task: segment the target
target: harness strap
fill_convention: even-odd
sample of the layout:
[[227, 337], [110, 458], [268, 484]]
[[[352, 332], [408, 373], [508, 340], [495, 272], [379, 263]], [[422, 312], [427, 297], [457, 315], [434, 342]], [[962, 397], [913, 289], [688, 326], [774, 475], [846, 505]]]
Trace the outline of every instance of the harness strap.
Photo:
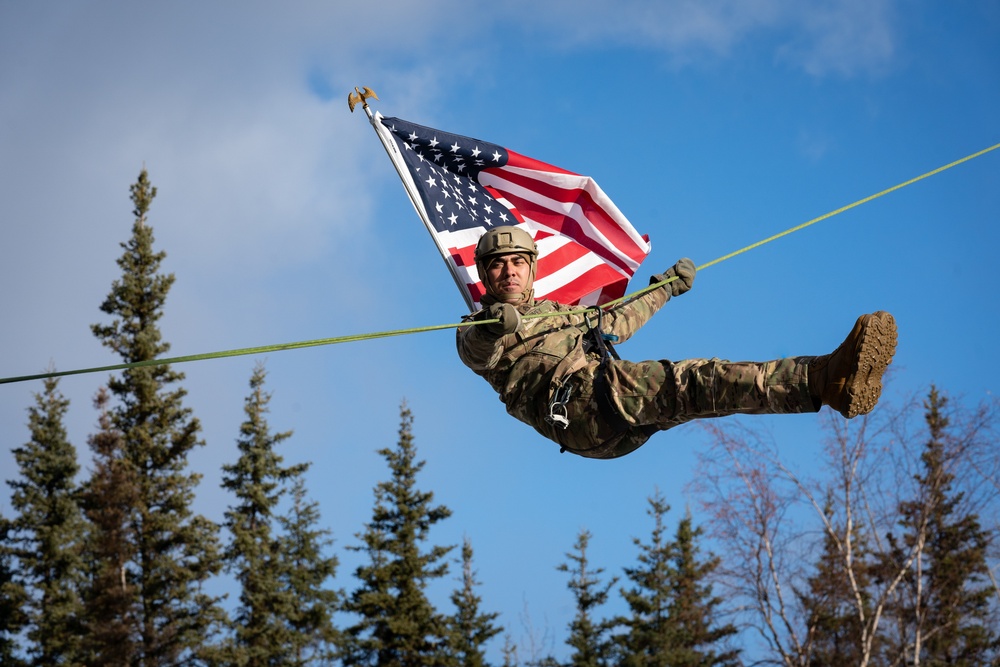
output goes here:
[[597, 322], [588, 332], [590, 348], [596, 350], [601, 358], [594, 381], [594, 395], [601, 414], [619, 435], [630, 427], [611, 400], [611, 390], [607, 378], [607, 368], [609, 359], [621, 360], [613, 344], [617, 337], [610, 334], [605, 334], [602, 329], [603, 310], [597, 306]]

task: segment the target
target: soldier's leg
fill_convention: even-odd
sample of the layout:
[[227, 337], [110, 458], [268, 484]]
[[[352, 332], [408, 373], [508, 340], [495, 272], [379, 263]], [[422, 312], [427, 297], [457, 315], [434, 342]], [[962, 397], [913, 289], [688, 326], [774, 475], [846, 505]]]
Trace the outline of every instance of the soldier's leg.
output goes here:
[[698, 418], [710, 418], [735, 414], [793, 414], [819, 411], [821, 403], [815, 399], [810, 391], [808, 376], [808, 358], [787, 358], [765, 362], [730, 362], [717, 359], [705, 360], [686, 360], [671, 365], [677, 386], [676, 400], [672, 415], [662, 415], [666, 420], [657, 424], [663, 429]]
[[696, 359], [673, 363], [666, 361], [629, 362], [617, 361], [609, 363], [607, 370], [608, 389], [612, 404], [608, 409], [620, 413], [621, 419], [610, 418], [598, 399], [594, 387], [593, 367], [577, 373], [574, 396], [566, 405], [569, 424], [565, 429], [540, 420], [533, 425], [542, 434], [560, 444], [563, 450], [590, 458], [614, 458], [628, 454], [639, 447], [657, 430], [664, 430], [691, 420], [743, 413], [791, 413], [816, 411], [819, 405], [809, 393], [807, 367], [804, 358], [761, 363], [749, 362], [733, 363], [716, 359]]
[[738, 414], [786, 414], [818, 411], [820, 404], [809, 390], [808, 361], [812, 358], [790, 358], [764, 362], [733, 362], [717, 359], [692, 359], [681, 361], [616, 362], [611, 369], [610, 382], [613, 400], [627, 421], [636, 426], [650, 425], [666, 429], [694, 419], [709, 418]]
[[609, 367], [612, 397], [624, 418], [634, 426], [652, 425], [664, 429], [695, 419], [738, 414], [774, 414], [814, 412], [826, 404], [848, 418], [869, 412], [880, 398], [882, 377], [894, 354], [897, 341], [896, 323], [890, 314], [881, 311], [860, 317], [845, 340], [832, 354], [818, 357], [795, 357], [766, 362], [730, 362], [717, 359], [694, 359], [677, 362], [657, 361], [636, 363], [616, 362]]

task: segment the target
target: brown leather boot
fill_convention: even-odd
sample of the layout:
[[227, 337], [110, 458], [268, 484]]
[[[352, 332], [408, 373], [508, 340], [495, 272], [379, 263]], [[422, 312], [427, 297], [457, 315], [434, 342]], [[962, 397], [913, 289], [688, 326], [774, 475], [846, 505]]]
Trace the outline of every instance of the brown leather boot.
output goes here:
[[808, 378], [810, 393], [824, 405], [828, 405], [848, 419], [871, 411], [879, 399], [882, 388], [882, 377], [894, 354], [897, 341], [897, 328], [892, 314], [882, 311], [860, 316], [853, 329], [844, 341], [832, 354], [816, 357], [808, 363]]

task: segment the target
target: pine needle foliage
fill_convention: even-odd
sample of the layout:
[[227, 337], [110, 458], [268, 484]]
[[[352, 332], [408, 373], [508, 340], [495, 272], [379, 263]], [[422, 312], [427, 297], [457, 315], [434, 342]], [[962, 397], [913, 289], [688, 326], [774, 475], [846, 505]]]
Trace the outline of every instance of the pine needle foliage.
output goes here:
[[470, 541], [467, 537], [463, 542], [461, 553], [461, 561], [462, 573], [460, 579], [461, 587], [452, 593], [451, 600], [456, 610], [450, 621], [450, 663], [458, 667], [485, 667], [485, 646], [488, 641], [501, 632], [504, 628], [494, 625], [499, 613], [485, 613], [480, 610], [482, 600], [476, 591], [480, 583], [473, 568], [473, 549]]
[[928, 438], [921, 458], [923, 474], [917, 475], [917, 496], [899, 504], [901, 536], [889, 535], [892, 546], [891, 560], [901, 564], [908, 554], [915, 554], [910, 570], [890, 611], [897, 633], [887, 648], [891, 659], [931, 666], [944, 665], [979, 665], [1000, 663], [1000, 636], [991, 617], [991, 598], [995, 595], [986, 558], [991, 535], [981, 527], [978, 515], [963, 504], [964, 492], [956, 486], [956, 477], [952, 470], [955, 459], [961, 452], [963, 435], [952, 432], [947, 406], [948, 400], [933, 385], [924, 404]]
[[303, 478], [294, 479], [291, 491], [292, 504], [288, 513], [280, 519], [284, 531], [279, 543], [279, 549], [285, 566], [280, 582], [292, 601], [286, 621], [291, 631], [290, 655], [294, 658], [291, 664], [297, 667], [314, 664], [327, 664], [342, 642], [341, 634], [334, 624], [334, 615], [342, 606], [343, 592], [326, 587], [335, 576], [339, 561], [336, 556], [326, 555], [333, 542], [328, 530], [320, 528], [319, 504], [308, 499]]
[[734, 625], [719, 622], [718, 611], [723, 600], [713, 594], [711, 576], [720, 563], [719, 557], [711, 555], [702, 557], [698, 539], [704, 534], [700, 527], [694, 527], [691, 515], [687, 514], [679, 521], [674, 541], [670, 583], [671, 594], [668, 615], [672, 628], [671, 665], [678, 667], [701, 667], [738, 665], [738, 650], [724, 648], [725, 641], [738, 632]]
[[[240, 596], [233, 623], [234, 640], [223, 653], [231, 663], [253, 667], [280, 665], [303, 665], [330, 652], [324, 645], [333, 637], [331, 617], [337, 594], [323, 590], [324, 582], [335, 574], [336, 560], [322, 555], [324, 532], [315, 528], [318, 517], [317, 507], [306, 500], [302, 477], [309, 467], [307, 463], [286, 466], [276, 447], [293, 435], [290, 431], [273, 434], [267, 421], [271, 395], [264, 390], [266, 371], [261, 363], [254, 368], [244, 408], [246, 417], [237, 442], [240, 456], [236, 463], [223, 466], [223, 487], [235, 495], [237, 501], [225, 513], [225, 524], [233, 537], [225, 552], [226, 569], [234, 575], [240, 587]], [[293, 496], [288, 518], [281, 515], [283, 501], [291, 492]]]
[[733, 625], [720, 623], [718, 616], [722, 600], [712, 593], [711, 576], [721, 561], [712, 555], [702, 558], [698, 542], [703, 530], [694, 527], [690, 513], [681, 519], [673, 538], [668, 537], [665, 516], [671, 509], [658, 489], [648, 500], [647, 514], [654, 520], [649, 542], [633, 539], [639, 551], [637, 566], [623, 569], [632, 586], [621, 590], [631, 613], [617, 620], [625, 630], [616, 637], [622, 666], [631, 667], [669, 667], [731, 665], [738, 664], [738, 651], [726, 648], [724, 643], [738, 631]]
[[613, 577], [606, 581], [602, 581], [603, 568], [595, 568], [591, 566], [588, 554], [588, 549], [592, 535], [588, 530], [580, 530], [573, 551], [566, 554], [567, 561], [558, 566], [556, 570], [570, 574], [570, 578], [567, 585], [572, 592], [576, 605], [576, 614], [570, 624], [570, 633], [566, 643], [573, 649], [569, 664], [573, 667], [603, 667], [613, 663], [613, 643], [609, 636], [615, 622], [598, 618], [597, 611], [607, 602], [609, 592], [617, 582], [617, 578]]
[[0, 514], [0, 665], [15, 667], [24, 667], [28, 663], [23, 659], [18, 638], [27, 623], [27, 592], [18, 574], [17, 562], [14, 549], [8, 540], [14, 523]]
[[133, 664], [138, 653], [138, 603], [136, 585], [128, 571], [136, 556], [136, 546], [132, 538], [131, 519], [139, 494], [136, 469], [124, 455], [124, 440], [121, 433], [114, 428], [109, 410], [110, 394], [103, 386], [94, 398], [94, 406], [99, 415], [98, 430], [87, 439], [92, 455], [92, 473], [81, 495], [82, 506], [89, 521], [86, 553], [89, 584], [85, 597], [85, 643], [88, 665], [123, 667]]
[[634, 537], [633, 542], [638, 549], [637, 566], [624, 568], [624, 573], [631, 586], [620, 591], [629, 608], [630, 614], [619, 619], [619, 623], [626, 630], [616, 638], [622, 658], [622, 665], [633, 667], [666, 667], [669, 663], [669, 649], [674, 641], [670, 631], [669, 607], [671, 602], [671, 582], [670, 563], [673, 549], [664, 519], [670, 508], [658, 490], [649, 500], [647, 514], [654, 520], [649, 543], [645, 543]]
[[375, 486], [375, 503], [371, 521], [358, 537], [363, 544], [348, 548], [368, 555], [369, 562], [358, 567], [354, 575], [361, 584], [348, 598], [346, 609], [359, 617], [358, 622], [347, 630], [344, 662], [348, 665], [430, 667], [446, 661], [448, 652], [448, 621], [427, 599], [426, 588], [429, 583], [446, 575], [448, 571], [446, 557], [452, 546], [432, 546], [424, 548], [433, 525], [451, 516], [451, 511], [443, 505], [433, 505], [433, 493], [421, 491], [416, 487], [417, 477], [425, 462], [417, 460], [412, 428], [413, 416], [405, 404], [401, 407], [399, 436], [396, 447], [378, 450], [389, 465], [390, 479]]
[[31, 441], [13, 450], [20, 476], [7, 482], [13, 490], [11, 504], [17, 515], [13, 527], [20, 574], [29, 595], [26, 604], [30, 665], [81, 665], [81, 590], [83, 575], [81, 550], [84, 536], [84, 520], [78, 505], [76, 475], [79, 469], [75, 449], [68, 439], [64, 419], [70, 402], [58, 391], [58, 379], [45, 380], [43, 392], [35, 394], [35, 405], [28, 409]]
[[[816, 561], [813, 574], [807, 578], [804, 590], [796, 592], [804, 614], [809, 640], [803, 652], [808, 654], [810, 667], [834, 667], [865, 664], [866, 656], [865, 644], [869, 628], [864, 621], [872, 617], [871, 585], [868, 542], [865, 534], [856, 523], [850, 529], [852, 534], [848, 535], [847, 528], [834, 525], [834, 499], [831, 493], [823, 510], [836, 536], [825, 530], [820, 554]], [[849, 541], [852, 546], [850, 562], [845, 558], [844, 547]], [[861, 604], [862, 614], [857, 610]]]
[[[203, 592], [203, 584], [221, 568], [216, 524], [192, 512], [191, 507], [200, 475], [187, 471], [189, 452], [205, 443], [199, 440], [200, 423], [182, 403], [187, 392], [177, 384], [185, 377], [168, 365], [151, 365], [127, 369], [109, 379], [108, 387], [116, 403], [109, 412], [112, 427], [122, 438], [121, 456], [134, 474], [137, 493], [128, 517], [129, 539], [135, 549], [125, 573], [127, 585], [135, 585], [138, 626], [136, 663], [151, 667], [196, 659], [212, 638], [222, 615], [216, 600]], [[117, 262], [122, 272], [100, 309], [112, 318], [110, 323], [92, 325], [92, 331], [99, 341], [129, 363], [154, 360], [169, 351], [158, 326], [174, 276], [159, 271], [166, 253], [153, 251], [154, 236], [146, 217], [156, 193], [144, 168], [130, 189], [135, 218], [130, 239], [121, 245], [124, 251]]]

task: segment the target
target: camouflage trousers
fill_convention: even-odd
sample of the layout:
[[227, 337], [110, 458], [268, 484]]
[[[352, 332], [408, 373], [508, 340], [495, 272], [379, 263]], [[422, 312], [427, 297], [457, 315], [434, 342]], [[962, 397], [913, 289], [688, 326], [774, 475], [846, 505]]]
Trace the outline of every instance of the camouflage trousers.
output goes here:
[[[605, 373], [606, 387], [595, 386], [599, 365], [596, 361], [576, 373], [564, 384], [569, 394], [564, 408], [570, 425], [565, 429], [547, 422], [543, 413], [534, 425], [539, 432], [560, 444], [563, 450], [591, 458], [616, 458], [634, 451], [654, 433], [694, 420], [740, 414], [786, 414], [816, 412], [821, 405], [810, 393], [808, 385], [808, 363], [813, 357], [797, 357], [764, 362], [733, 362], [717, 359], [691, 359], [677, 362], [608, 360]], [[548, 406], [541, 406], [547, 415]]]

